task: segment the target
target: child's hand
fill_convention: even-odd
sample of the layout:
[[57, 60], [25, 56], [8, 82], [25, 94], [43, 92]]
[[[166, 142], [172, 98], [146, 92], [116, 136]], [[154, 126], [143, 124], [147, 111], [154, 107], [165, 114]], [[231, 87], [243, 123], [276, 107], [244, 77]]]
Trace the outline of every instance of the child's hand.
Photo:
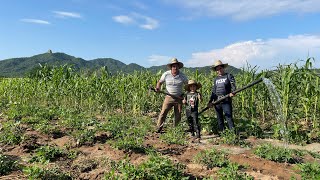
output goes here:
[[183, 104], [186, 104], [186, 100], [184, 98], [182, 101]]
[[199, 103], [200, 102], [202, 101], [202, 97], [201, 94], [198, 94]]

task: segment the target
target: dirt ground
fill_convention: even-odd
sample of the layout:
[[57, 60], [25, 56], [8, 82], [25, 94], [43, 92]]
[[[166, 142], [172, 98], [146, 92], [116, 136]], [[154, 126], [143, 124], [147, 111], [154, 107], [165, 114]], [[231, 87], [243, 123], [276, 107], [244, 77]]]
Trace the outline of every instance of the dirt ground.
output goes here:
[[[283, 146], [282, 142], [278, 140], [249, 138], [245, 140], [252, 144], [253, 148], [242, 148], [238, 146], [222, 145], [216, 145], [212, 142], [218, 139], [219, 137], [212, 135], [203, 136], [200, 143], [189, 143], [186, 145], [168, 145], [160, 140], [159, 134], [154, 133], [145, 137], [144, 145], [147, 147], [152, 147], [161, 154], [166, 156], [175, 162], [179, 162], [186, 165], [185, 173], [190, 175], [190, 179], [200, 179], [211, 176], [215, 178], [219, 168], [209, 169], [202, 165], [194, 163], [193, 157], [199, 152], [206, 149], [214, 148], [224, 150], [228, 152], [230, 161], [249, 167], [244, 171], [257, 179], [265, 180], [276, 179], [289, 179], [293, 177], [301, 179], [298, 170], [295, 169], [293, 164], [283, 163], [278, 163], [260, 158], [253, 154], [253, 149], [257, 145], [262, 143], [269, 142], [275, 145]], [[91, 146], [74, 147], [73, 150], [80, 152], [76, 159], [72, 161], [59, 160], [54, 163], [66, 171], [72, 172], [81, 169], [76, 179], [102, 179], [106, 170], [104, 166], [98, 163], [91, 163], [104, 159], [121, 160], [127, 157], [134, 164], [138, 164], [147, 159], [147, 155], [143, 153], [129, 152], [112, 148], [108, 143], [98, 142]], [[27, 133], [32, 137], [29, 143], [18, 146], [1, 146], [0, 151], [4, 154], [16, 158], [22, 165], [31, 154], [27, 151], [35, 144], [49, 144], [56, 145], [62, 148], [63, 146], [75, 144], [70, 137], [64, 136], [54, 139], [48, 136], [40, 135], [37, 132], [31, 131]], [[319, 153], [320, 147], [319, 142], [305, 146], [289, 145], [288, 148], [303, 149]], [[26, 179], [22, 172], [17, 171], [5, 176], [0, 177], [0, 179]], [[307, 161], [315, 161], [311, 156], [304, 159]]]

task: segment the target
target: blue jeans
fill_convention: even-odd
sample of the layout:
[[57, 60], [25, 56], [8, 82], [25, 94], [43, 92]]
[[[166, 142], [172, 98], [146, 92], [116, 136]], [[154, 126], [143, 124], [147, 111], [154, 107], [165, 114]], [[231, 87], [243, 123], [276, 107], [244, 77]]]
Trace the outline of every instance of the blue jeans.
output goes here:
[[225, 101], [227, 102], [223, 102], [217, 105], [215, 105], [215, 110], [217, 115], [218, 123], [218, 127], [219, 131], [223, 131], [225, 129], [224, 120], [224, 114], [228, 125], [228, 127], [230, 130], [234, 128], [234, 124], [232, 116], [232, 103], [229, 101]]

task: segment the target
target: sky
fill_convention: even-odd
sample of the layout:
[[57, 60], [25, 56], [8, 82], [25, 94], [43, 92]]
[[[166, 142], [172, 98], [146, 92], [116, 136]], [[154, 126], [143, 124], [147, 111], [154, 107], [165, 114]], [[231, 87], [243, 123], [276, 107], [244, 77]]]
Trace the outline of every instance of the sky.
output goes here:
[[302, 64], [311, 56], [314, 68], [320, 68], [320, 0], [208, 0], [0, 0], [0, 60], [19, 57], [28, 57], [46, 52], [50, 49], [54, 52], [61, 52], [88, 60], [99, 58], [114, 58], [127, 64], [135, 63], [145, 67], [168, 64], [171, 58], [175, 57], [187, 67], [199, 67], [212, 65], [218, 60], [238, 68], [249, 67], [256, 67], [260, 70], [276, 68], [279, 64], [283, 65], [294, 63]]

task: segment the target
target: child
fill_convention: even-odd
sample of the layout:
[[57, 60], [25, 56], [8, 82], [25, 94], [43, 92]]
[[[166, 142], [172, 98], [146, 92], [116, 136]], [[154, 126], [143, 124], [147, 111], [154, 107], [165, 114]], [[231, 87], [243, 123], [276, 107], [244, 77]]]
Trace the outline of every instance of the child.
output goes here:
[[185, 86], [185, 90], [187, 91], [183, 101], [184, 102], [182, 103], [187, 105], [186, 110], [186, 114], [189, 126], [189, 132], [190, 130], [192, 136], [195, 136], [196, 134], [196, 142], [200, 142], [200, 125], [198, 117], [198, 107], [199, 103], [201, 100], [201, 94], [198, 92], [197, 91], [200, 87], [201, 89], [201, 84], [193, 80], [189, 80], [187, 85]]

